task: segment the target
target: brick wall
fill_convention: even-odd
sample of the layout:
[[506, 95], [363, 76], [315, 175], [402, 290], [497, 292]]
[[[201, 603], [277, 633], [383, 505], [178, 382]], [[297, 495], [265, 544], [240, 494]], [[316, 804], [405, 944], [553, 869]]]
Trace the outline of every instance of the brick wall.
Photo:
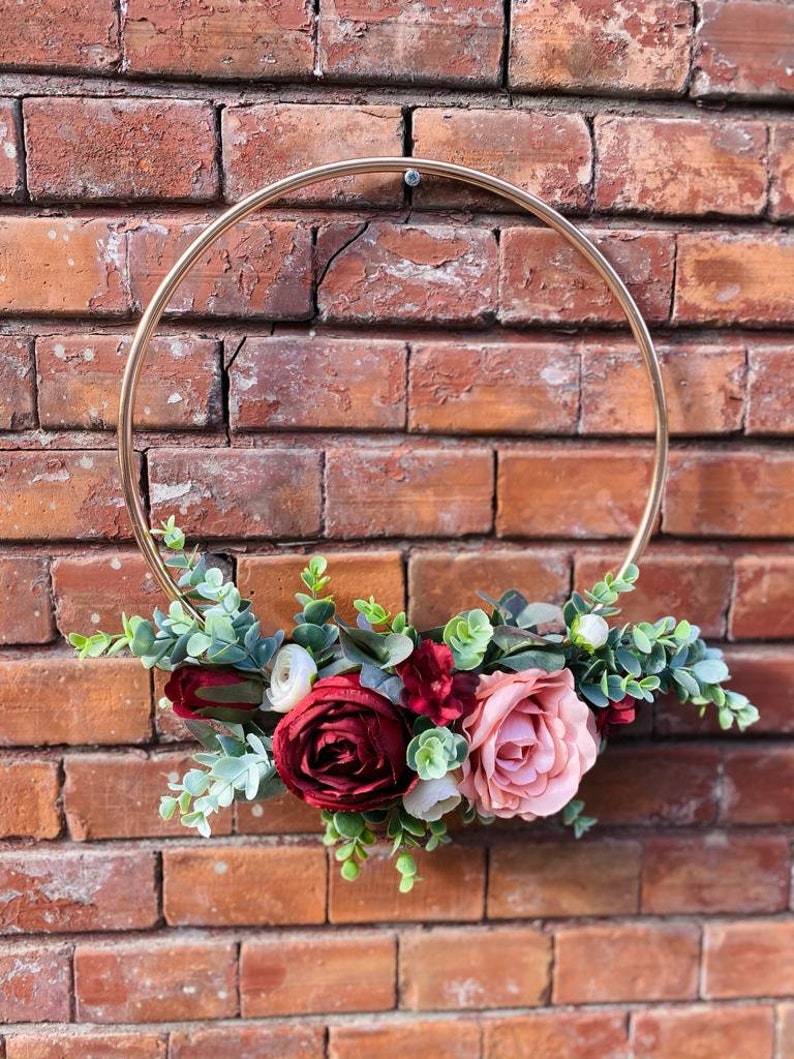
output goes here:
[[[0, 111], [0, 539], [1, 712], [0, 717], [0, 1006], [6, 1059], [198, 1057], [513, 1059], [517, 1056], [783, 1059], [794, 1054], [794, 931], [789, 889], [794, 797], [793, 449], [794, 197], [794, 9], [768, 0], [513, 0], [316, 1], [174, 0], [2, 0]], [[763, 721], [741, 741], [673, 707], [646, 716], [589, 775], [584, 792], [601, 828], [580, 843], [541, 826], [470, 830], [421, 868], [426, 880], [408, 897], [397, 896], [393, 869], [378, 858], [354, 886], [328, 870], [314, 814], [295, 802], [240, 808], [208, 843], [156, 818], [158, 794], [190, 750], [174, 720], [155, 717], [150, 677], [131, 659], [83, 666], [69, 655], [65, 632], [115, 627], [119, 607], [149, 610], [160, 598], [131, 542], [113, 455], [118, 384], [136, 316], [179, 251], [225, 204], [290, 171], [343, 156], [406, 152], [473, 164], [535, 192], [582, 224], [624, 276], [651, 325], [664, 361], [675, 441], [664, 512], [631, 613], [680, 611], [724, 642], [738, 683], [762, 708]], [[301, 554], [320, 548], [331, 557], [340, 598], [372, 591], [428, 623], [471, 601], [471, 590], [519, 586], [535, 597], [559, 599], [618, 559], [648, 483], [650, 411], [635, 351], [604, 288], [556, 238], [477, 193], [431, 179], [410, 193], [396, 175], [319, 185], [230, 234], [175, 297], [144, 373], [137, 416], [142, 480], [155, 518], [171, 511], [235, 565], [241, 586], [270, 621], [289, 619]]]

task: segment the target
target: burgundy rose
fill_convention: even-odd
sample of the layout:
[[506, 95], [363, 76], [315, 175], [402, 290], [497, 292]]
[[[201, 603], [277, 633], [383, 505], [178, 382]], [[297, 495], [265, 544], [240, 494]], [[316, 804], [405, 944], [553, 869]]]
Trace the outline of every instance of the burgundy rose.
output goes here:
[[371, 690], [363, 688], [356, 675], [341, 675], [319, 679], [308, 694], [284, 716], [275, 729], [272, 746], [276, 767], [283, 782], [296, 796], [313, 806], [334, 811], [365, 811], [385, 807], [411, 789], [417, 777], [407, 766], [406, 749], [412, 734], [403, 711], [389, 700]]
[[606, 707], [596, 710], [596, 728], [599, 733], [606, 738], [611, 727], [633, 723], [636, 715], [636, 700], [630, 696], [626, 696], [621, 700], [610, 704]]
[[174, 713], [183, 718], [199, 720], [208, 718], [231, 721], [241, 720], [261, 705], [264, 692], [264, 681], [254, 675], [244, 675], [234, 669], [221, 667], [207, 668], [195, 665], [181, 665], [174, 670], [164, 688], [164, 694], [171, 702]]
[[398, 664], [395, 669], [405, 686], [402, 698], [403, 705], [411, 712], [429, 717], [436, 725], [444, 726], [471, 712], [475, 705], [474, 694], [478, 680], [472, 673], [452, 674], [454, 660], [452, 650], [445, 644], [438, 644], [428, 640], [421, 643], [405, 662]]

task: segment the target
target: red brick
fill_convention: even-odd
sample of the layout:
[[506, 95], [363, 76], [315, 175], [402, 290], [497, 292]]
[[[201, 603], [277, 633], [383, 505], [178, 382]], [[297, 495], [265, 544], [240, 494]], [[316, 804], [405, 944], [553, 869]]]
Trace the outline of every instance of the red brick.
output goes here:
[[164, 945], [148, 939], [144, 942], [116, 942], [112, 948], [89, 945], [79, 946], [75, 954], [75, 988], [78, 1020], [97, 1023], [181, 1021], [233, 1017], [237, 1010], [236, 965], [235, 945], [229, 941], [188, 942], [171, 939]]
[[123, 505], [116, 453], [107, 451], [33, 451], [6, 453], [0, 473], [0, 538], [14, 540], [123, 538], [131, 535], [129, 520]]
[[[620, 597], [621, 616], [612, 620], [614, 624], [624, 621], [654, 621], [668, 614], [689, 620], [699, 626], [706, 637], [723, 637], [725, 633], [725, 618], [731, 593], [732, 569], [730, 558], [722, 555], [684, 552], [670, 554], [657, 549], [639, 559], [640, 575], [635, 591]], [[619, 550], [577, 555], [574, 582], [579, 591], [588, 589], [608, 571], [616, 571], [624, 555]]]
[[325, 338], [312, 334], [308, 336], [249, 337], [229, 367], [229, 397], [231, 426], [237, 430], [339, 429], [346, 430], [402, 429], [405, 420], [405, 381], [407, 354], [404, 342], [386, 340]]
[[687, 450], [673, 453], [669, 468], [663, 517], [663, 532], [683, 536], [768, 537], [787, 537], [794, 519], [794, 497], [790, 488], [794, 472], [794, 461], [786, 450], [744, 450], [729, 452]]
[[216, 197], [219, 187], [214, 110], [210, 103], [168, 99], [94, 99], [82, 97], [29, 99], [24, 101], [27, 181], [33, 200], [175, 199], [180, 200], [207, 200]]
[[[111, 335], [89, 334], [63, 334], [37, 338], [36, 347], [38, 374], [38, 402], [41, 425], [46, 428], [115, 428], [117, 422], [121, 380], [129, 352], [130, 338]], [[186, 429], [217, 426], [222, 418], [220, 364], [220, 347], [217, 341], [189, 336], [157, 336], [153, 340], [136, 398], [134, 419], [137, 428]]]
[[754, 734], [794, 732], [794, 713], [791, 709], [790, 691], [794, 684], [794, 655], [788, 645], [778, 647], [768, 647], [752, 646], [728, 649], [726, 655], [735, 687], [750, 698], [758, 706], [762, 717], [752, 730]]
[[6, 1039], [6, 1059], [111, 1059], [166, 1059], [167, 1041], [165, 1034], [89, 1033], [79, 1031], [72, 1033], [57, 1032], [50, 1030], [44, 1035], [15, 1034]]
[[[449, 449], [400, 446], [387, 451], [349, 448], [330, 451], [326, 454], [327, 531], [330, 536], [342, 538], [381, 536], [451, 536], [490, 531], [492, 520], [493, 461], [491, 452], [484, 449]], [[441, 495], [444, 499], [443, 507], [438, 504]]]
[[[356, 614], [353, 599], [373, 596], [388, 610], [395, 613], [405, 608], [405, 593], [402, 557], [399, 551], [358, 551], [354, 552], [329, 553], [327, 574], [331, 579], [327, 589], [333, 596], [343, 620], [354, 622]], [[237, 583], [244, 598], [250, 598], [264, 628], [291, 628], [296, 610], [295, 593], [303, 590], [300, 575], [308, 560], [306, 555], [279, 555], [261, 556], [240, 555], [237, 565]]]
[[794, 749], [784, 746], [756, 745], [750, 750], [732, 749], [725, 758], [721, 819], [727, 822], [745, 824], [773, 824], [794, 822]]
[[777, 1004], [779, 1052], [779, 1059], [791, 1059], [794, 1054], [794, 1003]]
[[[310, 231], [290, 223], [257, 219], [243, 222], [224, 235], [196, 265], [180, 285], [169, 305], [169, 312], [195, 315], [261, 317], [269, 319], [303, 319], [311, 315]], [[133, 302], [140, 309], [148, 303], [170, 267], [206, 227], [206, 223], [195, 224], [167, 217], [154, 217], [135, 224], [129, 232], [129, 260]]]
[[484, 913], [485, 862], [483, 849], [445, 846], [429, 854], [418, 851], [415, 855], [421, 879], [409, 894], [401, 894], [398, 889], [399, 876], [385, 847], [374, 849], [355, 884], [341, 879], [335, 862], [330, 866], [329, 919], [331, 923], [369, 923], [403, 921], [479, 921]]
[[794, 614], [791, 607], [791, 595], [794, 584], [794, 556], [784, 554], [756, 556], [752, 555], [740, 556], [735, 560], [735, 581], [730, 620], [730, 638], [740, 640], [777, 639], [794, 639]]
[[595, 204], [604, 211], [650, 213], [670, 215], [724, 214], [742, 216], [759, 214], [766, 206], [766, 126], [760, 122], [644, 117], [597, 116], [594, 125], [598, 165], [595, 188]]
[[0, 644], [45, 643], [53, 639], [54, 629], [47, 562], [43, 558], [21, 555], [0, 556]]
[[456, 1018], [453, 1023], [448, 1020], [413, 1019], [409, 1022], [373, 1022], [347, 1026], [330, 1026], [328, 1059], [360, 1059], [363, 1055], [368, 1059], [394, 1059], [398, 1056], [419, 1055], [442, 1059], [471, 1059], [479, 1055], [480, 1030], [475, 1022]]
[[[657, 346], [667, 399], [670, 432], [674, 435], [722, 434], [741, 431], [743, 422], [745, 371], [745, 348], [741, 345], [724, 341], [718, 345], [691, 343], [674, 346]], [[654, 430], [653, 401], [646, 370], [636, 347], [613, 341], [607, 342], [589, 342], [583, 343], [581, 429], [583, 434], [649, 434]], [[616, 400], [616, 386], [621, 396]]]
[[769, 195], [770, 215], [776, 219], [791, 219], [794, 215], [794, 123], [770, 125], [769, 164], [771, 177]]
[[412, 346], [410, 365], [409, 429], [418, 432], [505, 434], [571, 434], [576, 433], [579, 401], [579, 359], [567, 343], [537, 342], [477, 343], [465, 340], [422, 343]]
[[794, 90], [791, 68], [791, 52], [794, 45], [794, 12], [784, 3], [743, 0], [704, 0], [699, 9], [700, 18], [696, 30], [693, 58], [693, 77], [691, 91], [694, 96], [732, 96], [783, 98]]
[[96, 0], [89, 6], [77, 0], [18, 0], [7, 7], [0, 49], [0, 65], [13, 68], [54, 70], [61, 69], [107, 71], [116, 65], [120, 58], [117, 17], [113, 0]]
[[555, 974], [554, 1003], [573, 1003], [693, 999], [697, 994], [700, 930], [693, 924], [637, 923], [636, 924], [584, 925], [560, 928], [555, 935]]
[[4, 984], [0, 996], [0, 1022], [10, 1023], [54, 1021], [70, 1021], [71, 962], [71, 947], [38, 940], [34, 946], [16, 943], [7, 943], [0, 946], [0, 980]]
[[705, 931], [704, 962], [705, 975], [703, 996], [710, 999], [779, 996], [788, 997], [794, 989], [794, 922], [777, 920], [756, 919], [750, 921], [707, 924]]
[[411, 556], [409, 570], [409, 597], [411, 601], [411, 620], [420, 628], [429, 628], [444, 623], [456, 612], [483, 604], [475, 593], [482, 591], [496, 598], [510, 588], [515, 588], [535, 600], [562, 603], [570, 593], [570, 560], [566, 553], [534, 548], [518, 551], [478, 549], [474, 551], [453, 553], [433, 551], [415, 553]]
[[394, 936], [370, 933], [341, 936], [304, 934], [297, 936], [283, 935], [244, 943], [241, 950], [240, 971], [241, 1013], [246, 1018], [279, 1015], [315, 1014], [343, 1012], [369, 1012], [392, 1009], [395, 1001], [396, 945]]
[[643, 863], [642, 912], [658, 915], [731, 912], [750, 913], [782, 911], [787, 907], [790, 869], [788, 841], [783, 835], [739, 835], [722, 832], [712, 832], [684, 837], [667, 836], [646, 840]]
[[597, 449], [580, 445], [549, 444], [519, 451], [504, 451], [499, 453], [497, 531], [500, 536], [543, 537], [616, 537], [634, 535], [649, 488], [651, 470], [650, 461], [628, 446], [601, 446]]
[[[141, 751], [131, 751], [123, 755], [102, 753], [69, 755], [65, 765], [66, 777], [63, 795], [67, 822], [71, 836], [78, 841], [91, 841], [116, 838], [131, 839], [151, 836], [196, 837], [197, 832], [182, 825], [177, 817], [168, 822], [161, 820], [158, 810], [161, 795], [168, 793], [168, 781], [177, 782], [191, 763], [185, 753], [147, 756]], [[232, 818], [230, 810], [214, 817], [212, 821], [213, 834], [230, 834]]]
[[533, 840], [519, 845], [495, 845], [490, 852], [487, 914], [490, 919], [543, 918], [567, 916], [632, 915], [638, 911], [642, 848], [639, 842], [592, 838], [582, 842]]
[[674, 319], [679, 323], [754, 324], [794, 322], [794, 243], [785, 232], [728, 234], [719, 232], [700, 232], [696, 234], [681, 233], [678, 237], [678, 246]]
[[208, 925], [313, 924], [325, 921], [326, 867], [325, 851], [318, 844], [311, 847], [237, 847], [217, 845], [209, 848], [166, 850], [163, 856], [164, 880], [164, 914], [169, 925]]
[[578, 1013], [555, 1011], [543, 1014], [518, 1016], [511, 1018], [501, 1017], [483, 1020], [483, 1056], [487, 1059], [515, 1059], [519, 1056], [537, 1056], [543, 1059], [569, 1059], [573, 1056], [591, 1056], [596, 1059], [630, 1059], [627, 1038], [627, 1020], [622, 1012]]
[[[624, 321], [624, 313], [604, 282], [578, 252], [554, 231], [527, 227], [504, 229], [500, 244], [500, 321], [508, 324], [537, 322], [560, 323]], [[669, 316], [673, 278], [674, 240], [671, 232], [613, 231], [582, 231], [605, 256], [626, 284], [646, 319], [651, 322], [664, 322]]]
[[736, 1056], [752, 1056], [756, 1059], [772, 1059], [775, 1033], [774, 1010], [771, 1006], [744, 1006], [738, 1007], [705, 1007], [637, 1011], [632, 1015], [635, 1059], [680, 1059], [685, 1056], [695, 1059], [722, 1059], [725, 1055], [726, 1042], [730, 1042], [731, 1053]]
[[0, 311], [7, 313], [83, 315], [87, 312], [96, 315], [118, 314], [127, 310], [129, 302], [125, 272], [125, 251], [124, 238], [117, 224], [101, 219], [8, 216], [0, 219], [0, 262], [6, 262], [0, 288]]
[[[393, 323], [397, 322], [422, 323], [431, 318], [435, 324], [453, 323], [474, 324], [494, 315], [497, 285], [497, 249], [494, 235], [489, 231], [464, 226], [436, 225], [421, 227], [372, 221], [364, 225], [356, 236], [333, 255], [318, 282], [317, 299], [321, 318], [328, 321]], [[320, 251], [338, 232], [331, 228], [320, 232], [318, 243]]]
[[631, 0], [617, 8], [607, 0], [576, 0], [562, 8], [553, 0], [524, 0], [514, 4], [510, 46], [509, 81], [512, 88], [547, 91], [592, 92], [600, 94], [655, 94], [677, 95], [683, 92], [689, 74], [690, 36], [693, 17], [692, 6], [687, 0]]
[[49, 652], [17, 658], [5, 658], [0, 669], [0, 693], [4, 706], [0, 719], [0, 745], [109, 744], [147, 741], [151, 732], [149, 676], [137, 660], [120, 658], [86, 661], [67, 655]]
[[284, 1025], [269, 1023], [254, 1025], [228, 1025], [222, 1027], [170, 1032], [170, 1059], [217, 1059], [220, 1055], [245, 1057], [245, 1059], [325, 1059], [325, 1028], [320, 1025], [300, 1025], [292, 1022]]
[[57, 802], [59, 794], [58, 762], [49, 760], [33, 760], [26, 757], [12, 760], [6, 755], [0, 767], [0, 838], [19, 837], [41, 839], [51, 839], [57, 837], [61, 829], [61, 818]]
[[[418, 108], [413, 114], [413, 153], [419, 157], [436, 159], [474, 168], [506, 180], [539, 197], [552, 206], [582, 209], [589, 204], [592, 163], [592, 154], [589, 130], [582, 116], [573, 114], [510, 110]], [[483, 203], [483, 194], [459, 183], [426, 179], [413, 195], [422, 206], [459, 206]], [[490, 195], [486, 202], [506, 209], [507, 202]]]
[[263, 802], [237, 802], [234, 807], [235, 819], [235, 832], [239, 834], [275, 835], [280, 834], [315, 833], [324, 831], [324, 825], [321, 820], [319, 811], [296, 798], [289, 791]]
[[[350, 106], [316, 103], [312, 105], [285, 103], [266, 103], [247, 107], [227, 107], [222, 113], [222, 127], [226, 197], [235, 201], [272, 182], [319, 165], [355, 157], [361, 153], [361, 144], [366, 143], [367, 156], [401, 156], [403, 140], [401, 108], [392, 106]], [[361, 203], [400, 205], [403, 196], [401, 175], [380, 173], [320, 182], [285, 197], [283, 201], [310, 203], [356, 204]]]
[[0, 855], [0, 889], [4, 893], [0, 910], [0, 928], [3, 933], [34, 933], [145, 929], [156, 924], [158, 917], [154, 854], [141, 851], [128, 852], [70, 849], [61, 846], [51, 851], [6, 852]]
[[503, 7], [495, 0], [458, 0], [454, 5], [438, 0], [412, 0], [408, 3], [381, 2], [375, 5], [363, 4], [358, 0], [326, 0], [319, 13], [317, 71], [324, 79], [337, 81], [478, 86], [494, 86], [499, 83], [504, 18]]
[[790, 347], [760, 344], [751, 346], [748, 352], [748, 393], [746, 433], [753, 435], [794, 435], [794, 359]]
[[0, 430], [16, 430], [34, 427], [36, 423], [34, 384], [33, 344], [31, 340], [22, 336], [9, 335], [0, 337]]
[[12, 99], [0, 99], [0, 198], [17, 198], [22, 188], [21, 159], [21, 146], [16, 107]]
[[307, 0], [286, 0], [278, 5], [252, 5], [243, 0], [217, 0], [210, 7], [200, 0], [182, 0], [177, 8], [170, 0], [128, 0], [123, 27], [126, 68], [131, 73], [150, 75], [154, 73], [214, 79], [278, 80], [310, 77], [313, 64], [312, 9]]
[[315, 536], [320, 530], [320, 454], [306, 449], [230, 450], [189, 450], [184, 448], [154, 450], [149, 457], [149, 476], [153, 523], [175, 514], [184, 530], [194, 536], [274, 537]]
[[550, 989], [552, 956], [551, 937], [534, 928], [515, 926], [509, 928], [483, 929], [445, 928], [402, 934], [400, 941], [400, 1006], [414, 1011], [453, 1010], [533, 1006], [544, 1003]]
[[585, 801], [588, 814], [597, 817], [600, 823], [607, 825], [685, 825], [711, 823], [715, 819], [717, 807], [717, 791], [720, 756], [716, 749], [687, 746], [657, 747], [611, 747], [584, 778], [578, 795]]

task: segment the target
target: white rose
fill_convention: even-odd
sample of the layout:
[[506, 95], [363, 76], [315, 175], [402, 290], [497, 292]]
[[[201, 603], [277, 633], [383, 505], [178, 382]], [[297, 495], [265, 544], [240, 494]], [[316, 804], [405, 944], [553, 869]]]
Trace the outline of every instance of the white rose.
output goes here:
[[310, 654], [302, 646], [291, 644], [282, 648], [276, 656], [272, 671], [270, 687], [266, 694], [270, 710], [281, 713], [286, 713], [307, 695], [317, 674], [317, 667]]
[[459, 805], [462, 799], [456, 783], [452, 775], [448, 773], [439, 779], [420, 780], [412, 790], [403, 796], [403, 804], [407, 812], [416, 818], [428, 822], [436, 821]]
[[609, 632], [609, 626], [604, 618], [596, 614], [585, 614], [576, 616], [570, 628], [572, 642], [586, 650], [593, 651], [601, 647], [606, 643]]

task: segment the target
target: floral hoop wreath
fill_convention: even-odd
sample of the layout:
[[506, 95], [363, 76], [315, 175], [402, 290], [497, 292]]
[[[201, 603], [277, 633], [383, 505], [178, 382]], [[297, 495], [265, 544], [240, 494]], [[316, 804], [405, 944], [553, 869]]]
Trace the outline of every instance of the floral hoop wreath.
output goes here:
[[[746, 729], [759, 715], [746, 697], [723, 686], [730, 677], [720, 650], [706, 646], [696, 625], [667, 616], [653, 622], [611, 625], [620, 595], [632, 590], [639, 572], [635, 563], [649, 540], [661, 505], [668, 450], [667, 416], [661, 370], [647, 327], [627, 288], [597, 248], [570, 222], [536, 197], [503, 180], [469, 168], [435, 160], [393, 157], [351, 159], [306, 170], [267, 186], [224, 212], [188, 247], [163, 280], [142, 317], [130, 351], [121, 391], [118, 444], [123, 492], [138, 546], [172, 604], [149, 618], [122, 615], [122, 633], [71, 634], [70, 641], [84, 659], [128, 650], [146, 666], [170, 672], [161, 706], [172, 709], [202, 746], [191, 769], [162, 797], [160, 813], [210, 836], [212, 816], [239, 800], [264, 800], [286, 790], [320, 811], [344, 879], [355, 880], [380, 831], [391, 841], [401, 892], [410, 891], [418, 878], [412, 850], [447, 843], [446, 816], [457, 809], [465, 820], [557, 818], [579, 837], [594, 823], [576, 796], [581, 778], [594, 765], [612, 726], [631, 723], [641, 706], [670, 691], [683, 703], [716, 709], [721, 727]], [[138, 379], [152, 336], [176, 288], [212, 245], [240, 220], [286, 194], [329, 178], [401, 171], [412, 187], [425, 175], [451, 178], [502, 196], [556, 231], [597, 271], [619, 303], [642, 354], [654, 398], [656, 444], [651, 488], [644, 512], [623, 564], [581, 595], [575, 591], [562, 608], [529, 601], [514, 589], [451, 617], [444, 626], [423, 632], [413, 628], [404, 612], [392, 615], [373, 598], [355, 600], [357, 624], [347, 624], [337, 614], [323, 557], [311, 557], [302, 573], [295, 628], [265, 631], [234, 583], [190, 549], [173, 516], [156, 529], [150, 529], [136, 479], [133, 445], [133, 410]]]

